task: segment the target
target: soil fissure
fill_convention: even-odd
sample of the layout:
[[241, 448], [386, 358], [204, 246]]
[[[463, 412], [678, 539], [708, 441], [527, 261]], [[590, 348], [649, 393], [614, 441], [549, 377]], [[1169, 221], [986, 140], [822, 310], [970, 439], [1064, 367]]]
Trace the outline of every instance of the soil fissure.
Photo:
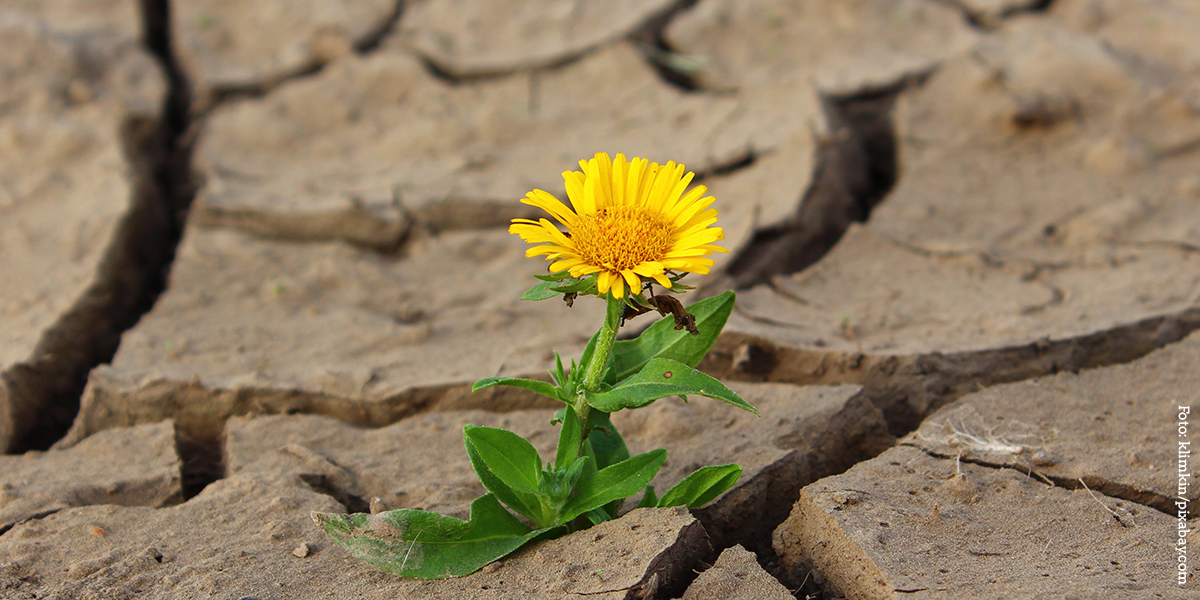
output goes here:
[[131, 118], [122, 124], [121, 142], [132, 176], [132, 200], [99, 267], [95, 282], [43, 337], [31, 361], [5, 375], [5, 383], [13, 397], [28, 399], [17, 403], [18, 421], [27, 425], [14, 437], [7, 451], [17, 453], [48, 448], [68, 431], [79, 409], [79, 401], [93, 367], [112, 361], [124, 331], [134, 326], [165, 288], [168, 273], [194, 191], [190, 170], [189, 120], [186, 114], [189, 91], [169, 51], [170, 37], [164, 28], [167, 11], [166, 0], [146, 0], [143, 4], [143, 42], [158, 61], [169, 83], [161, 120]]
[[[917, 444], [902, 442], [900, 445], [916, 448], [931, 457], [942, 460], [958, 460], [962, 462], [997, 470], [1014, 469], [1029, 476], [1034, 477], [1051, 486], [1073, 491], [1082, 489], [1111, 498], [1125, 501], [1156, 510], [1171, 517], [1176, 517], [1178, 512], [1174, 504], [1176, 498], [1168, 497], [1148, 491], [1140, 491], [1126, 485], [1095, 476], [1074, 479], [1050, 475], [1041, 472], [1032, 465], [1026, 464], [1000, 464], [987, 461], [931, 451]], [[1124, 526], [1128, 525], [1114, 513], [1114, 517]]]
[[911, 86], [920, 84], [923, 78], [913, 77], [883, 89], [866, 91], [847, 97], [825, 96], [823, 108], [830, 125], [830, 136], [818, 151], [812, 184], [801, 199], [793, 217], [778, 226], [758, 231], [748, 246], [736, 255], [727, 269], [728, 282], [736, 289], [744, 289], [769, 282], [773, 277], [799, 272], [816, 263], [832, 249], [852, 223], [866, 221], [874, 207], [884, 200], [897, 181], [899, 174], [896, 134], [892, 118], [892, 109], [898, 96]]

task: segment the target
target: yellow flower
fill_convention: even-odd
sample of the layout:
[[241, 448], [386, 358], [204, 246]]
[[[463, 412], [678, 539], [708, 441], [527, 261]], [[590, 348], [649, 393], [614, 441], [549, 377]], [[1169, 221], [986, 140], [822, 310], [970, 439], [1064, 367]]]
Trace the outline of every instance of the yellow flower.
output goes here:
[[527, 249], [527, 256], [547, 255], [553, 274], [567, 269], [573, 278], [596, 273], [598, 293], [603, 295], [611, 290], [614, 297], [623, 298], [626, 283], [632, 295], [642, 294], [642, 278], [652, 279], [668, 289], [672, 285], [665, 271], [706, 274], [714, 263], [709, 257], [714, 251], [729, 252], [711, 243], [724, 239], [722, 228], [710, 226], [717, 221], [718, 211], [709, 207], [715, 198], [702, 196], [708, 189], [701, 184], [683, 194], [694, 175], [672, 161], [662, 166], [637, 157], [628, 162], [621, 153], [612, 161], [606, 153], [598, 153], [593, 159], [579, 161], [583, 171], [563, 172], [567, 194], [574, 211], [545, 191], [536, 188], [520, 201], [543, 209], [568, 229], [565, 233], [549, 220], [514, 219], [509, 231], [531, 244], [545, 244]]

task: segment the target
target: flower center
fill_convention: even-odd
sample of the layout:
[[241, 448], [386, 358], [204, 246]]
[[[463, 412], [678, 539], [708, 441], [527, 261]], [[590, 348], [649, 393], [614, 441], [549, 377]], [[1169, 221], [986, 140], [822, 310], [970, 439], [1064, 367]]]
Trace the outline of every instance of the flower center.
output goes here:
[[617, 271], [632, 269], [643, 262], [660, 261], [671, 245], [671, 225], [656, 214], [649, 213], [640, 207], [627, 206], [602, 209], [594, 215], [581, 217], [571, 229], [572, 240], [581, 259], [590, 264]]

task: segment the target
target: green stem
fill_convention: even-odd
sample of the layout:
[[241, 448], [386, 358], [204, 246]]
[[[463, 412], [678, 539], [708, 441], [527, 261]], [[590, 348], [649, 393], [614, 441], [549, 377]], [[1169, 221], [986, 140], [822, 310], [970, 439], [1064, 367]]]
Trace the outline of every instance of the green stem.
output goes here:
[[[595, 347], [589, 363], [586, 368], [582, 382], [583, 390], [594, 392], [598, 391], [606, 371], [613, 349], [616, 337], [624, 311], [624, 301], [613, 297], [611, 292], [605, 296], [607, 304], [605, 321], [598, 335]], [[583, 436], [583, 440], [587, 439], [588, 432], [586, 424], [590, 407], [581, 393], [576, 403], [575, 410], [581, 422]]]
[[586, 391], [598, 391], [614, 347], [616, 336], [624, 310], [624, 304], [623, 300], [615, 298], [610, 293], [606, 296], [607, 304], [606, 319], [599, 334], [593, 354], [584, 374], [583, 386]]

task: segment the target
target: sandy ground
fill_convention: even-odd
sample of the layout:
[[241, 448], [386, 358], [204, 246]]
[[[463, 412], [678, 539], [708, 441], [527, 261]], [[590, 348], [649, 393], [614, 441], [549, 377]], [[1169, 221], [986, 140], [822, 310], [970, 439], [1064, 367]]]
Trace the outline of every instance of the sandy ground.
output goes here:
[[[0, 371], [0, 592], [2, 598], [661, 598], [1196, 598], [1200, 589], [1186, 543], [1197, 522], [1187, 443], [1200, 359], [1200, 43], [1200, 6], [1191, 0], [719, 0], [632, 2], [588, 0], [206, 0], [171, 3], [161, 0], [0, 2]], [[510, 218], [536, 214], [515, 201], [535, 186], [562, 196], [560, 172], [598, 151], [685, 162], [716, 197], [729, 250], [691, 298], [737, 289], [738, 306], [702, 369], [723, 379], [763, 411], [758, 419], [706, 399], [669, 400], [614, 418], [636, 452], [664, 446], [670, 455], [655, 485], [662, 490], [703, 465], [737, 461], [746, 471], [735, 487], [701, 510], [637, 510], [603, 526], [529, 547], [464, 579], [406, 582], [354, 561], [311, 523], [308, 513], [423, 508], [461, 516], [480, 491], [461, 447], [462, 424], [511, 427], [548, 455], [556, 437], [548, 401], [514, 390], [468, 391], [479, 377], [543, 374], [557, 351], [576, 356], [602, 317], [599, 303], [519, 302], [542, 268], [505, 229]]]

